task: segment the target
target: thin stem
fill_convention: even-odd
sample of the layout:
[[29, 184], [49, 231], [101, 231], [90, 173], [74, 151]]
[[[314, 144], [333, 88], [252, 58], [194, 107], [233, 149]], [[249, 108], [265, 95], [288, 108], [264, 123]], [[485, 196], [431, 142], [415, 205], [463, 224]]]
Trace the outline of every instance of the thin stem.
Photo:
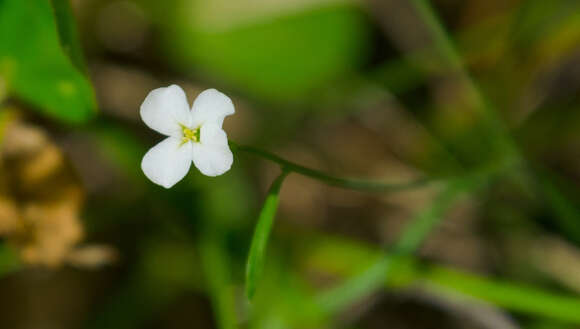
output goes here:
[[371, 192], [389, 192], [408, 189], [415, 188], [427, 185], [433, 182], [433, 179], [425, 178], [418, 179], [410, 182], [398, 183], [386, 183], [355, 179], [343, 178], [330, 175], [318, 170], [312, 169], [295, 163], [282, 158], [274, 154], [264, 150], [250, 146], [240, 145], [230, 141], [230, 145], [234, 152], [243, 152], [251, 154], [279, 164], [284, 171], [296, 173], [322, 182], [334, 186], [347, 189]]

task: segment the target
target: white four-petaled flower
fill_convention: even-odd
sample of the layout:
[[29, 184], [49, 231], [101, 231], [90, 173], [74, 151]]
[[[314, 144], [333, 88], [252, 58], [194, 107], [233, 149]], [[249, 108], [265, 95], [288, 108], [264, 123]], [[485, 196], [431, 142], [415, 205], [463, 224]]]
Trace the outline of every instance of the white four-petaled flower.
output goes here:
[[167, 87], [155, 89], [148, 94], [140, 108], [140, 116], [147, 126], [168, 137], [150, 149], [145, 155], [141, 164], [142, 170], [151, 181], [166, 188], [170, 188], [184, 177], [188, 173], [192, 161], [204, 176], [217, 176], [229, 171], [233, 162], [233, 155], [229, 148], [226, 134], [222, 128], [223, 121], [225, 117], [235, 112], [231, 99], [224, 94], [214, 89], [208, 89], [199, 94], [190, 111], [185, 92], [177, 84]]

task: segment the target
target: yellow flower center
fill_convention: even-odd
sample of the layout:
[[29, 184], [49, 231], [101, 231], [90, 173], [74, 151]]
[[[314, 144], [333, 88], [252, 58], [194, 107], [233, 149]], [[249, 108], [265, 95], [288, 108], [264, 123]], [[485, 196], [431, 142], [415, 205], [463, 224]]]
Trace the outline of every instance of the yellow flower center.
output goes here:
[[194, 142], [199, 142], [200, 140], [200, 128], [191, 129], [183, 125], [181, 126], [183, 134], [182, 140], [182, 144], [184, 144], [191, 141]]

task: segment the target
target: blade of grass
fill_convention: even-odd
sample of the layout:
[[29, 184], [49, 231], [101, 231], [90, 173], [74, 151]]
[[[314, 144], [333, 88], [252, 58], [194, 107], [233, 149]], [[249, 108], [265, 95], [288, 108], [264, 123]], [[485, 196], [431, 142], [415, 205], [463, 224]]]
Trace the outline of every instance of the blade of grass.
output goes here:
[[263, 270], [267, 243], [273, 224], [279, 201], [279, 193], [282, 183], [288, 173], [284, 170], [272, 184], [260, 213], [256, 227], [251, 244], [246, 267], [246, 294], [250, 301], [253, 297], [260, 277]]
[[533, 313], [534, 314], [576, 323], [580, 323], [580, 298], [571, 296], [557, 295], [532, 287], [512, 282], [505, 282], [492, 280], [462, 272], [436, 267], [425, 274], [427, 282], [434, 284], [433, 289], [448, 288], [444, 291], [452, 291], [484, 300], [498, 306], [504, 307], [514, 311]]
[[482, 177], [476, 175], [465, 178], [451, 181], [444, 190], [434, 201], [432, 205], [418, 214], [405, 230], [404, 233], [397, 242], [394, 248], [398, 254], [406, 255], [411, 254], [417, 250], [428, 235], [438, 224], [441, 221], [444, 214], [460, 197], [466, 193], [471, 192], [482, 185]]
[[571, 199], [568, 196], [560, 187], [562, 182], [562, 179], [546, 170], [538, 169], [535, 176], [537, 180], [538, 187], [540, 191], [546, 199], [555, 215], [555, 224], [568, 236], [575, 242], [580, 243], [580, 212], [577, 207], [575, 202]]
[[365, 271], [347, 280], [338, 286], [323, 293], [317, 297], [317, 302], [323, 313], [331, 314], [336, 312], [356, 301], [383, 287], [390, 273], [396, 270], [399, 265], [399, 260], [415, 252], [431, 231], [441, 220], [448, 209], [462, 196], [479, 188], [490, 179], [495, 170], [484, 170], [483, 172], [452, 180], [447, 183], [443, 190], [436, 198], [431, 205], [417, 214], [404, 231], [402, 236], [393, 248], [397, 257], [392, 258], [386, 253]]
[[[375, 249], [368, 245], [335, 237], [317, 237], [303, 241], [301, 245], [302, 251], [308, 256], [303, 265], [309, 267], [307, 271], [312, 271], [311, 266], [320, 266], [316, 271], [329, 272], [334, 275], [345, 276], [355, 275], [356, 269], [371, 263], [376, 263], [383, 259], [401, 264], [392, 269], [388, 280], [382, 282], [384, 287], [391, 289], [401, 289], [419, 285], [435, 293], [446, 295], [450, 298], [458, 300], [468, 297], [475, 298], [517, 313], [543, 317], [565, 322], [580, 324], [580, 297], [562, 293], [558, 293], [542, 288], [510, 281], [487, 277], [439, 265], [426, 265], [411, 256], [403, 258], [392, 254], [385, 256], [381, 250]], [[335, 257], [339, 253], [340, 258]]]
[[[498, 116], [497, 111], [485, 98], [478, 86], [465, 69], [458, 53], [455, 49], [452, 41], [430, 4], [428, 0], [411, 0], [414, 6], [431, 32], [436, 46], [439, 51], [448, 61], [451, 66], [455, 70], [461, 75], [467, 86], [474, 102], [483, 115], [501, 146], [508, 156], [516, 157], [523, 163], [525, 158], [510, 135], [508, 130]], [[534, 172], [533, 167], [530, 173], [537, 177], [539, 190], [544, 194], [553, 211], [556, 216], [556, 220], [561, 229], [569, 235], [572, 235], [575, 241], [580, 240], [580, 226], [577, 221], [580, 217], [580, 213], [573, 201], [566, 197], [566, 194], [560, 190], [556, 182], [552, 182], [553, 178], [548, 176], [541, 172]]]
[[514, 311], [529, 313], [575, 323], [580, 323], [580, 297], [555, 294], [537, 288], [516, 283], [489, 279], [471, 274], [439, 267], [435, 267], [421, 275], [432, 288], [445, 293], [458, 292], [464, 295], [471, 296]]
[[496, 139], [500, 148], [508, 156], [519, 155], [518, 150], [505, 125], [499, 117], [496, 110], [485, 97], [477, 84], [466, 69], [461, 58], [444, 26], [431, 6], [430, 1], [426, 0], [412, 0], [411, 2], [424, 23], [430, 31], [435, 47], [447, 62], [452, 70], [461, 78], [467, 90], [466, 94], [469, 96], [475, 108], [489, 126], [492, 137]]

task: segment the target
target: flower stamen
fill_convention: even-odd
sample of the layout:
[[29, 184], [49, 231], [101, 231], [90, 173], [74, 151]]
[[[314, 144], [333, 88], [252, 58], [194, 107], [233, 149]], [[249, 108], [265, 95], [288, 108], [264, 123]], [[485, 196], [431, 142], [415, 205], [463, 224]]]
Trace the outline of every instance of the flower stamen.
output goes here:
[[199, 142], [200, 140], [200, 128], [191, 129], [185, 126], [181, 125], [183, 135], [182, 140], [182, 145], [186, 143], [191, 141], [194, 142]]

